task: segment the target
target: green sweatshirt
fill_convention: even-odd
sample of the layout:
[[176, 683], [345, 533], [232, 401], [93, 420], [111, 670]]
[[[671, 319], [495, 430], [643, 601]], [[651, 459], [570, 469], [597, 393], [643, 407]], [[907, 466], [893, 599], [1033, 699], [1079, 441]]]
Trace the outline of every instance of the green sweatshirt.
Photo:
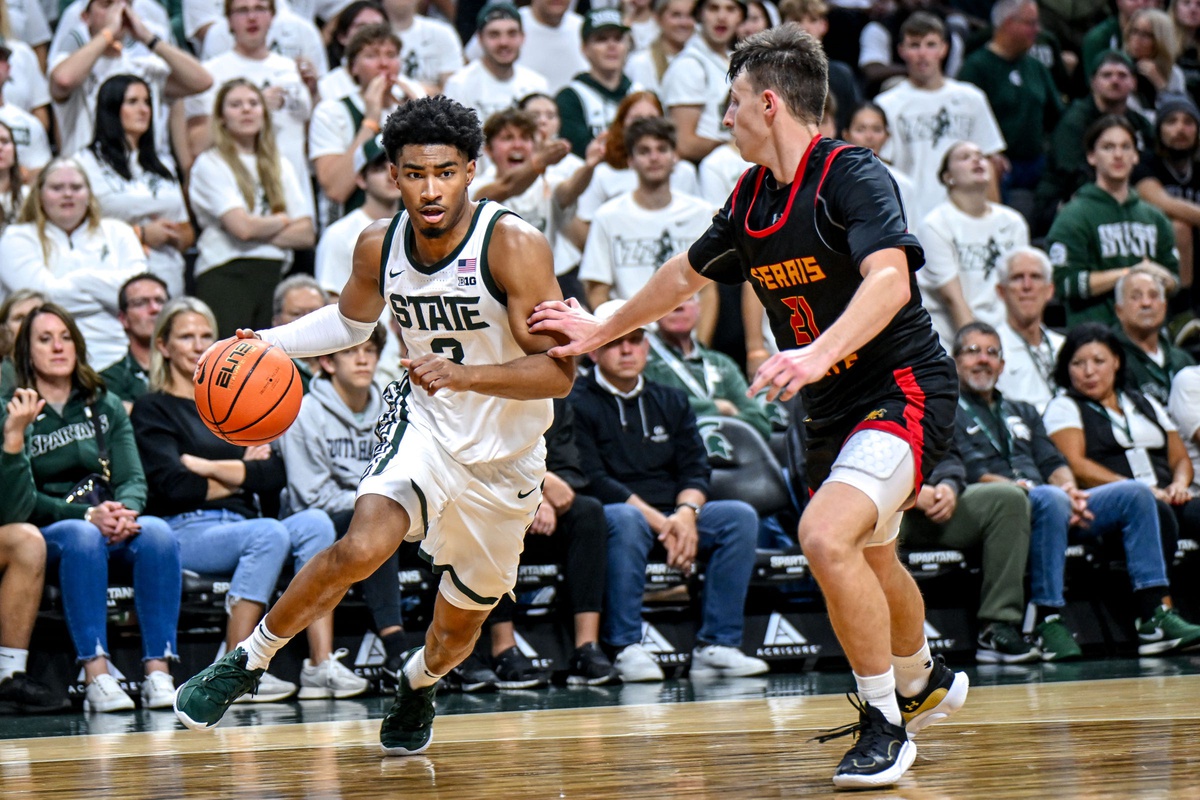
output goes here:
[[[63, 498], [77, 483], [89, 474], [101, 472], [93, 425], [85, 414], [86, 403], [80, 392], [73, 392], [61, 415], [48, 404], [26, 432], [25, 453], [34, 488], [32, 510], [27, 516], [28, 521], [40, 526], [68, 518], [83, 519], [88, 508], [82, 504], [67, 504]], [[112, 482], [116, 500], [129, 508], [140, 512], [146, 504], [147, 487], [131, 424], [119, 398], [108, 392], [102, 392], [96, 402], [95, 412], [101, 422], [111, 460]], [[3, 496], [7, 504], [11, 496], [19, 501], [26, 491], [18, 485], [23, 466], [18, 457], [4, 454], [0, 458], [0, 474], [4, 480]], [[0, 427], [6, 414], [0, 404]]]
[[1161, 211], [1142, 200], [1132, 188], [1123, 204], [1093, 182], [1080, 188], [1073, 199], [1060, 210], [1046, 238], [1047, 249], [1054, 268], [1055, 288], [1066, 309], [1068, 327], [1084, 321], [1098, 321], [1110, 326], [1116, 323], [1113, 291], [1092, 297], [1088, 284], [1089, 273], [1134, 266], [1146, 257], [1177, 274], [1178, 262], [1171, 222]]

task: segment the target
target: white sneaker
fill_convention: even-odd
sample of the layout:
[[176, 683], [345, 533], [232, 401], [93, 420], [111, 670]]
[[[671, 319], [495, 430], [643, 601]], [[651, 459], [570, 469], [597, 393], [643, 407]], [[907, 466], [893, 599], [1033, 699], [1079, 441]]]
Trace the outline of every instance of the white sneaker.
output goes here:
[[640, 644], [633, 644], [624, 648], [615, 658], [614, 664], [623, 682], [630, 683], [636, 682], [659, 681], [664, 680], [664, 674], [656, 659]]
[[176, 689], [172, 677], [168, 672], [155, 671], [146, 675], [141, 685], [141, 696], [143, 708], [152, 709], [168, 708], [173, 706], [174, 696]]
[[348, 649], [342, 648], [333, 653], [329, 659], [314, 667], [309, 659], [304, 660], [300, 678], [299, 699], [319, 699], [328, 698], [343, 699], [362, 694], [368, 687], [368, 681], [358, 676], [342, 664], [340, 660], [348, 655]]
[[739, 648], [719, 645], [707, 645], [694, 648], [692, 655], [690, 674], [699, 677], [742, 677], [762, 674], [769, 671], [769, 666], [764, 660], [745, 655]]
[[265, 703], [281, 701], [290, 697], [297, 692], [297, 685], [278, 678], [265, 671], [259, 682], [257, 692], [243, 694], [233, 703]]
[[134, 701], [121, 687], [115, 678], [106, 673], [98, 676], [86, 687], [84, 706], [84, 712], [114, 712], [134, 709], [135, 705]]

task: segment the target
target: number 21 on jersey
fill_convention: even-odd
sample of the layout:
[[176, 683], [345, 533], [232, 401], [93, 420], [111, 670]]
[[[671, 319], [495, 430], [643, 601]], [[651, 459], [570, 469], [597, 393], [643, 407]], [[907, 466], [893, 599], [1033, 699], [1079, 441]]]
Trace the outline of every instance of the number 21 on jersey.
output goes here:
[[792, 312], [789, 322], [793, 330], [797, 346], [805, 346], [810, 344], [821, 334], [815, 322], [815, 316], [806, 299], [802, 296], [787, 297], [781, 300]]

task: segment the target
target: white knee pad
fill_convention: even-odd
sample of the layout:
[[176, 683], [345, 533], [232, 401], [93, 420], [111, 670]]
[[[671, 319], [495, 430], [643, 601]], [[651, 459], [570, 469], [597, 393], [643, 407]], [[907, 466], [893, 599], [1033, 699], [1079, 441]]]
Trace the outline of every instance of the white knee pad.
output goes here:
[[908, 442], [894, 435], [873, 429], [865, 429], [855, 433], [846, 441], [833, 465], [827, 481], [841, 482], [857, 488], [869, 497], [877, 508], [877, 524], [866, 546], [877, 546], [890, 543], [898, 535], [902, 514], [901, 509], [911, 496], [915, 487], [915, 463], [911, 447]]

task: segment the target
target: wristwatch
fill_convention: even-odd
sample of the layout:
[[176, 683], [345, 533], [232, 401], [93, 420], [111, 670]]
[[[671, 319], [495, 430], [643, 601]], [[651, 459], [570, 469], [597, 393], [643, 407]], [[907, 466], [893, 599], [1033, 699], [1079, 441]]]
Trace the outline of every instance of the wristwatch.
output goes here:
[[677, 511], [682, 508], [690, 508], [698, 518], [701, 509], [701, 505], [691, 502], [682, 502], [677, 505], [675, 510]]

